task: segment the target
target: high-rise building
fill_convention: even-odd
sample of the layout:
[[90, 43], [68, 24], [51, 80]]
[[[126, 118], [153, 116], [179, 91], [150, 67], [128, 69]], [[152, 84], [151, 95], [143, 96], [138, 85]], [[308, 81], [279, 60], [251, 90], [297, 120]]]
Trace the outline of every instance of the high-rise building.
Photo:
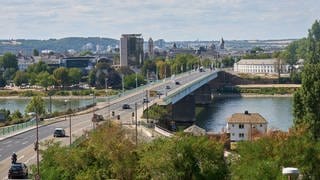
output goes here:
[[142, 64], [143, 62], [144, 53], [143, 50], [143, 45], [144, 41], [141, 35], [142, 34], [122, 34], [120, 40], [120, 66], [138, 66]]
[[154, 55], [154, 44], [152, 39], [150, 36], [148, 43], [148, 49], [149, 57], [153, 57]]

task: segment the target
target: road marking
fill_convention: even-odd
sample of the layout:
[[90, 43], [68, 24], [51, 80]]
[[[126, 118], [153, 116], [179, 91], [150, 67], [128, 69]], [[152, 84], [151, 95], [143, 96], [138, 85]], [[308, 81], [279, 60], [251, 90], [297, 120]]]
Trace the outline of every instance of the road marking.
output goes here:
[[2, 143], [4, 144], [8, 144], [12, 142], [13, 141], [8, 141], [6, 142]]
[[26, 141], [22, 143], [23, 145], [28, 143], [30, 141]]
[[30, 160], [35, 158], [37, 156], [35, 155], [33, 156], [23, 163], [28, 164]]
[[24, 158], [24, 155], [20, 156], [19, 156], [18, 160], [22, 160], [20, 159]]

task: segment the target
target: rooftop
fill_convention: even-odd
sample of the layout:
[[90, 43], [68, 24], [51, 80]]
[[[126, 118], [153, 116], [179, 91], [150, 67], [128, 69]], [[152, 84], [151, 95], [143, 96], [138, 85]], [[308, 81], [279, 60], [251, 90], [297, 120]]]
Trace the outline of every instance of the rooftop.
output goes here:
[[237, 113], [233, 114], [230, 118], [228, 118], [227, 122], [230, 123], [241, 123], [260, 124], [266, 124], [268, 123], [265, 118], [264, 118], [258, 113], [248, 113], [247, 111], [244, 113]]
[[277, 59], [271, 58], [273, 59], [241, 59], [238, 63], [237, 61], [238, 66], [240, 64], [257, 65], [265, 64], [268, 65], [266, 64], [272, 65], [276, 63], [277, 63]]

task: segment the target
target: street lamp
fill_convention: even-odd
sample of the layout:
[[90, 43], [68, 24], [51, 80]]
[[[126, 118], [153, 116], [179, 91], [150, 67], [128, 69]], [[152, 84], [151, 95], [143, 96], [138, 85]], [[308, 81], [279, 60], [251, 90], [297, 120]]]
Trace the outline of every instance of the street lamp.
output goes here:
[[36, 118], [36, 139], [35, 146], [34, 148], [36, 152], [37, 164], [37, 169], [36, 180], [39, 180], [40, 178], [39, 160], [39, 131], [38, 116], [36, 112], [29, 112], [28, 115], [33, 116], [37, 117]]
[[71, 126], [73, 124], [71, 124], [71, 100], [67, 100], [67, 99], [63, 102], [65, 102], [65, 106], [69, 101], [69, 109], [67, 110], [70, 111], [70, 112], [67, 113], [69, 113], [69, 139], [70, 143], [69, 141], [71, 147], [72, 139], [71, 133], [72, 135], [71, 131], [72, 133], [71, 129], [72, 131]]
[[[92, 111], [93, 115], [92, 113], [94, 119], [95, 110], [94, 106], [95, 104], [95, 100], [94, 102], [95, 96], [93, 92], [92, 94], [89, 95], [92, 96], [92, 106], [93, 110]], [[93, 130], [95, 128], [94, 123], [93, 121]]]

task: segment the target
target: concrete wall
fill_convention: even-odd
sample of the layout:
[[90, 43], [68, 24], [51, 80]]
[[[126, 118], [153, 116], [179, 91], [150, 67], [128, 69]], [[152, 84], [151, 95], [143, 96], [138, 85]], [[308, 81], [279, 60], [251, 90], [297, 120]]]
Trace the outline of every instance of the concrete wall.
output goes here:
[[207, 105], [211, 103], [212, 99], [211, 93], [211, 89], [209, 85], [207, 84], [204, 85], [200, 88], [196, 90], [193, 94], [194, 96], [196, 106], [197, 105]]
[[195, 100], [193, 95], [189, 95], [179, 101], [175, 104], [171, 105], [171, 109], [172, 117], [173, 121], [182, 123], [194, 122], [195, 120]]

